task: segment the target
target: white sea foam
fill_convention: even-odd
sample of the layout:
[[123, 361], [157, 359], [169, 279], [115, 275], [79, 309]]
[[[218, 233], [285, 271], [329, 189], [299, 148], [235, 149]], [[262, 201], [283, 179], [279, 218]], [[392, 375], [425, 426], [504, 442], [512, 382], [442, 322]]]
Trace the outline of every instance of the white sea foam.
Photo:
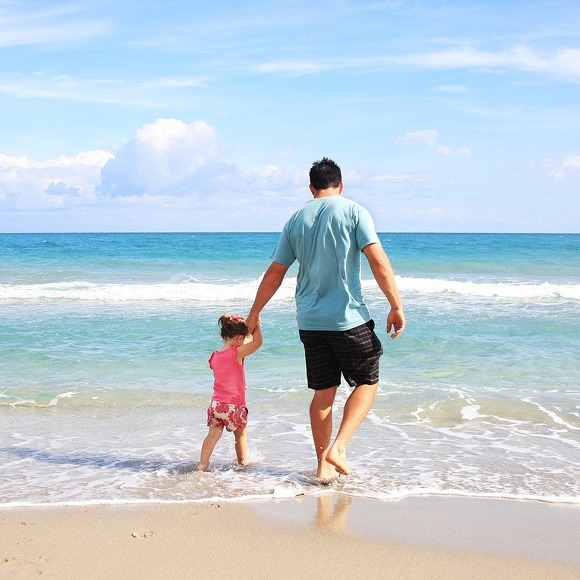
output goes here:
[[531, 403], [544, 413], [555, 423], [563, 426], [571, 430], [580, 431], [580, 428], [575, 426], [564, 420], [560, 417], [554, 412], [547, 409], [539, 403], [533, 401], [528, 398], [524, 398], [523, 401]]
[[[204, 409], [176, 408], [112, 408], [96, 414], [91, 408], [79, 415], [71, 413], [59, 415], [59, 421], [33, 421], [27, 425], [27, 431], [18, 431], [16, 425], [0, 437], [0, 452], [6, 476], [0, 485], [0, 494], [6, 499], [0, 505], [38, 505], [50, 499], [50, 504], [119, 503], [202, 501], [238, 501], [273, 499], [320, 494], [320, 487], [315, 484], [312, 442], [305, 410], [290, 423], [286, 414], [260, 410], [260, 403], [252, 406], [250, 466], [241, 468], [233, 464], [233, 437], [226, 435], [216, 448], [211, 472], [201, 473], [194, 471], [204, 433]], [[353, 475], [336, 482], [330, 489], [351, 495], [389, 500], [416, 495], [462, 495], [468, 497], [507, 497], [566, 503], [580, 503], [579, 484], [574, 478], [576, 449], [567, 448], [563, 434], [541, 425], [517, 428], [488, 426], [461, 433], [462, 424], [444, 428], [417, 424], [397, 425], [395, 419], [379, 408], [371, 411], [351, 449]], [[552, 436], [553, 444], [546, 446], [545, 436]], [[56, 409], [45, 409], [51, 415]]]
[[[225, 284], [197, 282], [150, 284], [99, 284], [82, 281], [61, 283], [26, 285], [0, 285], [0, 299], [9, 300], [38, 300], [45, 299], [79, 301], [120, 302], [165, 301], [177, 302], [182, 301], [200, 301], [205, 302], [250, 300], [254, 298], [258, 286], [259, 280]], [[274, 300], [293, 299], [296, 280], [291, 278], [284, 281]]]
[[455, 294], [463, 296], [490, 298], [523, 299], [537, 299], [560, 298], [571, 300], [580, 300], [580, 285], [574, 284], [555, 284], [547, 282], [539, 283], [525, 283], [507, 282], [489, 283], [460, 281], [432, 278], [397, 277], [397, 282], [400, 290], [407, 293], [432, 294]]
[[[172, 302], [187, 301], [201, 301], [206, 302], [252, 300], [255, 295], [260, 279], [226, 283], [219, 283], [183, 281], [179, 283], [140, 284], [100, 284], [83, 281], [25, 285], [0, 284], [0, 300], [40, 300], [44, 299], [82, 301], [117, 302], [168, 301]], [[580, 285], [575, 284], [531, 283], [509, 283], [505, 282], [493, 283], [466, 282], [433, 278], [397, 277], [399, 289], [407, 294], [414, 293], [421, 295], [450, 294], [468, 297], [516, 299], [553, 299], [580, 300]], [[296, 278], [286, 278], [273, 300], [279, 301], [293, 299], [296, 287]], [[363, 289], [370, 291], [377, 288], [374, 280], [364, 280]]]
[[66, 392], [57, 395], [49, 402], [49, 406], [54, 406], [58, 404], [58, 400], [64, 398], [71, 398], [77, 395], [79, 393], [75, 392]]
[[295, 497], [305, 494], [304, 488], [296, 482], [292, 481], [287, 481], [275, 486], [273, 492], [273, 497], [278, 499], [282, 498]]
[[469, 405], [461, 409], [461, 415], [464, 420], [472, 420], [480, 416], [479, 412], [480, 406], [478, 405]]

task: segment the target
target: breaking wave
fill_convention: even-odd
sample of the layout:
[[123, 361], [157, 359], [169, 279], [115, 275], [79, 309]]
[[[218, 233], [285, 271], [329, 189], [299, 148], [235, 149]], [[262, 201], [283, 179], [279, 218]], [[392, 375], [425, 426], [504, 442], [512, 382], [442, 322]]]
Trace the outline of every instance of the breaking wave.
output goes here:
[[[227, 283], [191, 282], [148, 284], [100, 284], [81, 281], [41, 284], [15, 285], [0, 285], [0, 300], [53, 300], [121, 302], [166, 301], [174, 302], [191, 301], [201, 301], [205, 302], [250, 300], [254, 298], [260, 279]], [[430, 278], [398, 277], [397, 282], [401, 292], [423, 295], [448, 294], [470, 297], [516, 299], [553, 299], [580, 300], [580, 285], [572, 284], [497, 282], [499, 283], [486, 283]], [[293, 299], [297, 278], [287, 278], [274, 298], [277, 300]], [[363, 288], [370, 290], [377, 287], [373, 280], [363, 281]]]

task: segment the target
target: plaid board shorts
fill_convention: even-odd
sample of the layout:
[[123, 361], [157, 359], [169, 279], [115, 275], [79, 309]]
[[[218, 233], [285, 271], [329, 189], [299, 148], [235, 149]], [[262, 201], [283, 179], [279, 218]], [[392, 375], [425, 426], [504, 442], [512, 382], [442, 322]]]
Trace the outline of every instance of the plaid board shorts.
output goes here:
[[247, 423], [248, 410], [247, 407], [223, 403], [219, 401], [212, 400], [207, 412], [208, 416], [207, 427], [217, 427], [224, 426], [229, 433], [246, 427]]
[[314, 390], [322, 390], [340, 385], [341, 374], [352, 388], [361, 385], [373, 385], [379, 382], [379, 359], [383, 352], [382, 344], [374, 331], [375, 321], [371, 320], [363, 325], [344, 331], [333, 331], [299, 330], [300, 338], [304, 346], [307, 372], [308, 387]]

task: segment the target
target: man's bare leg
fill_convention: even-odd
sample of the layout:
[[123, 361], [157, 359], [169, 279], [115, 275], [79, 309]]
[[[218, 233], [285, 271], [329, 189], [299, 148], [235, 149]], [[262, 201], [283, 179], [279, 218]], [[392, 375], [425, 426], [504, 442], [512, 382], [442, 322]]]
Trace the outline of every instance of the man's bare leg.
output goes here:
[[348, 475], [352, 472], [346, 460], [346, 450], [351, 438], [367, 415], [374, 401], [378, 385], [361, 385], [355, 388], [345, 403], [342, 421], [336, 438], [333, 444], [326, 454], [325, 459], [326, 463], [332, 464], [340, 474]]
[[327, 481], [336, 477], [336, 469], [326, 461], [326, 455], [329, 449], [332, 432], [332, 408], [336, 393], [337, 387], [333, 387], [328, 389], [314, 391], [310, 407], [310, 418], [313, 438], [318, 462], [317, 477], [322, 481]]

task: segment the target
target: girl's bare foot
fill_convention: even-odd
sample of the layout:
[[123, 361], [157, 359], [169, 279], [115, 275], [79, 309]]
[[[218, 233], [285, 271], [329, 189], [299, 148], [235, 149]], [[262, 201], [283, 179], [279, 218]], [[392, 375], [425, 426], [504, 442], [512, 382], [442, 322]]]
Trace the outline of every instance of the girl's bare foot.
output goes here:
[[326, 456], [326, 462], [332, 465], [336, 470], [340, 474], [344, 475], [348, 475], [352, 473], [352, 470], [347, 463], [345, 450], [338, 450], [333, 446], [328, 452]]
[[207, 471], [208, 467], [208, 464], [205, 464], [199, 463], [197, 466], [196, 470], [199, 471]]

